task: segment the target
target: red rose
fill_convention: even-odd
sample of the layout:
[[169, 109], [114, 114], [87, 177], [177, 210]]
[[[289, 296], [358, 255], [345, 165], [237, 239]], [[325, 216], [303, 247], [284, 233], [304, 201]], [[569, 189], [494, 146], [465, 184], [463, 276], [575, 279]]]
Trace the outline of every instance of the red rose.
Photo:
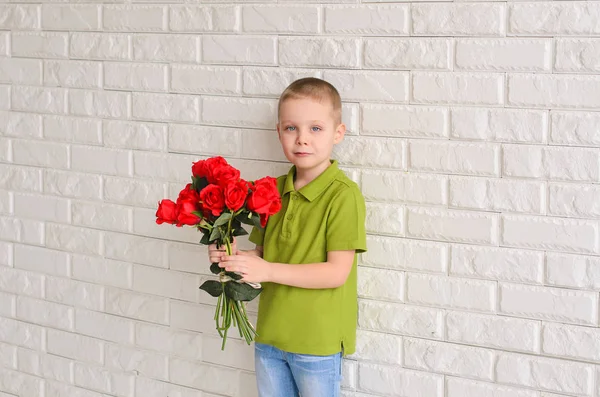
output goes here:
[[279, 192], [276, 185], [276, 178], [266, 177], [256, 181], [251, 188], [252, 192], [249, 197], [247, 205], [248, 209], [260, 215], [261, 221], [263, 228], [266, 224], [269, 216], [278, 212], [281, 208], [281, 200]]
[[192, 170], [192, 174], [196, 177], [200, 178], [205, 177], [208, 175], [206, 165], [206, 160], [199, 160], [201, 161], [193, 162]]
[[199, 200], [199, 194], [192, 188], [192, 184], [187, 184], [185, 188], [180, 191], [177, 201], [184, 200], [194, 200], [198, 202]]
[[211, 183], [215, 183], [223, 187], [227, 185], [231, 182], [237, 182], [240, 178], [240, 171], [230, 165], [226, 164], [227, 165], [220, 165], [215, 168], [211, 170], [212, 181], [208, 181]]
[[200, 178], [205, 177], [208, 179], [209, 183], [214, 183], [212, 171], [220, 166], [229, 164], [222, 156], [217, 156], [213, 157], [193, 163], [192, 170], [193, 175]]
[[225, 203], [228, 208], [233, 211], [239, 210], [243, 205], [246, 200], [248, 193], [248, 184], [245, 180], [241, 180], [236, 182], [231, 182], [226, 186], [224, 191], [225, 197]]
[[211, 184], [206, 187], [200, 192], [200, 198], [202, 203], [202, 207], [207, 210], [211, 212], [215, 216], [219, 216], [222, 212], [224, 208], [225, 204], [225, 200], [223, 188], [220, 185]]
[[200, 210], [198, 200], [181, 199], [183, 200], [178, 200], [177, 205], [178, 214], [177, 219], [177, 226], [188, 225], [192, 226], [198, 224], [202, 218], [192, 213]]
[[158, 203], [158, 208], [156, 212], [156, 223], [160, 224], [164, 223], [175, 224], [177, 219], [177, 205], [173, 201], [168, 199], [164, 199]]

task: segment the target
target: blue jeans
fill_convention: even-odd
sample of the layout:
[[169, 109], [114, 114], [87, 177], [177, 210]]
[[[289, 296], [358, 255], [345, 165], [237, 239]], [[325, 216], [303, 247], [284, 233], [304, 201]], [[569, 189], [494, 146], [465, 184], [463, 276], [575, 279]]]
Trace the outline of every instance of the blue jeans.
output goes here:
[[333, 355], [322, 356], [299, 354], [286, 352], [266, 344], [255, 343], [255, 365], [258, 393], [259, 397], [339, 397], [340, 393], [342, 362], [341, 352]]

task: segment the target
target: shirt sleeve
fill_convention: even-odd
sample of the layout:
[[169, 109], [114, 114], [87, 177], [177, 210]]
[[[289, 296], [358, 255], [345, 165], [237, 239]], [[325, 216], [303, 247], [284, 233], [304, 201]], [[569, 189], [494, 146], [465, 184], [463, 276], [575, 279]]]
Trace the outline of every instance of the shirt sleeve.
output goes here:
[[352, 187], [343, 191], [334, 198], [327, 221], [327, 251], [350, 250], [354, 250], [358, 253], [367, 252], [366, 239], [365, 222], [366, 212], [364, 199], [358, 187]]
[[263, 246], [264, 244], [264, 229], [259, 228], [255, 226], [253, 226], [253, 228], [249, 236], [248, 240], [258, 246]]

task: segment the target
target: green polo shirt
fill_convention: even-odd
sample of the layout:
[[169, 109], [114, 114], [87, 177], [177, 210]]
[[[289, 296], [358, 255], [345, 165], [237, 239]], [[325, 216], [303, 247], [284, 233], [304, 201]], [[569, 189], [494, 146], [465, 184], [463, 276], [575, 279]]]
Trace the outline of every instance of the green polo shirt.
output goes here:
[[272, 283], [263, 283], [264, 290], [260, 295], [256, 342], [272, 345], [287, 352], [317, 355], [330, 355], [343, 351], [344, 355], [355, 352], [357, 313], [357, 253], [366, 251], [365, 214], [365, 202], [358, 186], [341, 171], [335, 160], [324, 172], [297, 192], [294, 187], [295, 167], [291, 168], [287, 175], [277, 178], [277, 184], [282, 196], [282, 210], [270, 218], [264, 230], [254, 228], [249, 238], [251, 242], [264, 247], [263, 258], [268, 261], [298, 265], [325, 262], [328, 251], [345, 250], [356, 250], [351, 271], [344, 285], [329, 289], [307, 289]]

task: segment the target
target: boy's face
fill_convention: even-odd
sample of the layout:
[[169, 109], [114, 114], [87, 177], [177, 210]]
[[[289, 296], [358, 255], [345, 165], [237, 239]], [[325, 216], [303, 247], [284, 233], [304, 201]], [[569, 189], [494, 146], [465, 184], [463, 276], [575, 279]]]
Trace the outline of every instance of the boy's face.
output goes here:
[[319, 175], [330, 165], [330, 158], [333, 146], [341, 141], [345, 133], [345, 125], [336, 120], [331, 103], [327, 101], [322, 103], [309, 98], [292, 98], [284, 101], [280, 106], [279, 119], [277, 126], [278, 135], [286, 158], [295, 165], [297, 170], [302, 172], [313, 178]]

